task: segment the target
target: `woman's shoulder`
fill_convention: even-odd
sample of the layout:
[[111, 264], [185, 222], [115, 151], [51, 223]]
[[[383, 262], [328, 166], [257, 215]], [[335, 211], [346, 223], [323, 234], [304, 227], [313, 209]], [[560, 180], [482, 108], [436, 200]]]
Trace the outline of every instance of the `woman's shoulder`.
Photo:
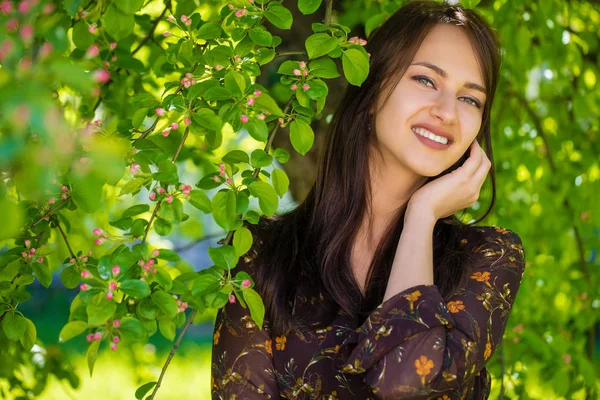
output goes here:
[[497, 226], [471, 226], [462, 233], [461, 244], [475, 254], [485, 258], [497, 255], [505, 255], [508, 253], [516, 259], [520, 258], [523, 262], [525, 255], [522, 241], [519, 235], [513, 230]]

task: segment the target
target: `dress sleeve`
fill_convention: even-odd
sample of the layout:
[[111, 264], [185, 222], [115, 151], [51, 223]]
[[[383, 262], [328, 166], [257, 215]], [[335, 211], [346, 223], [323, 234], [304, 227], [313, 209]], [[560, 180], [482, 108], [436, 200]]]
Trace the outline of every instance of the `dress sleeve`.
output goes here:
[[[243, 399], [253, 400], [280, 399], [278, 387], [274, 378], [273, 366], [272, 340], [268, 328], [268, 322], [266, 318], [261, 331], [251, 318], [249, 310], [236, 302], [227, 304], [217, 312], [213, 336], [211, 376], [212, 399]], [[250, 260], [244, 257], [232, 272], [244, 271], [249, 273], [254, 279], [254, 275], [245, 260]]]
[[372, 389], [377, 398], [428, 399], [434, 396], [461, 390], [484, 368], [503, 336], [509, 315], [522, 279], [525, 262], [525, 256], [520, 238], [513, 231], [487, 226], [469, 246], [476, 255], [476, 260], [469, 272], [468, 283], [445, 302], [436, 285], [419, 285], [405, 290], [388, 299], [377, 307], [347, 341], [357, 343], [340, 369], [344, 373], [363, 374], [363, 379]]

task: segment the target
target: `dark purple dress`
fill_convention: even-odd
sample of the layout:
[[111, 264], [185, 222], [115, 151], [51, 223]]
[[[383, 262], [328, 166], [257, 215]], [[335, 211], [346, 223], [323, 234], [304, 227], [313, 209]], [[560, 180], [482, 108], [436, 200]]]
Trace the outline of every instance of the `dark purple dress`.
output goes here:
[[[419, 285], [402, 291], [378, 306], [359, 327], [341, 313], [333, 323], [325, 328], [296, 330], [286, 335], [271, 337], [267, 319], [262, 330], [258, 330], [248, 311], [237, 303], [227, 305], [218, 312], [214, 328], [211, 385], [213, 399], [427, 399], [445, 400], [466, 399], [488, 399], [492, 381], [485, 367], [503, 336], [509, 315], [522, 279], [526, 257], [519, 236], [512, 231], [496, 227], [476, 227], [461, 243], [476, 255], [478, 261], [469, 273], [468, 284], [457, 291], [449, 302], [444, 301], [436, 285]], [[237, 267], [252, 274], [255, 250], [250, 250]], [[317, 297], [308, 298], [298, 295], [296, 306], [310, 307], [319, 302]]]

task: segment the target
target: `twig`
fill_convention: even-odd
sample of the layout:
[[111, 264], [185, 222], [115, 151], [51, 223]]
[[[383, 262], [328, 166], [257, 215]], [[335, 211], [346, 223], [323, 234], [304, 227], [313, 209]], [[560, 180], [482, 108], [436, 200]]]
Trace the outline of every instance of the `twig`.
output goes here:
[[183, 246], [173, 249], [177, 253], [184, 252], [192, 248], [198, 244], [199, 243], [203, 241], [216, 238], [221, 236], [221, 234], [215, 234], [211, 235], [207, 235], [193, 241]]
[[174, 156], [172, 162], [175, 163], [181, 151], [189, 133], [190, 128], [187, 126], [184, 132], [182, 139]]
[[57, 227], [63, 238], [67, 247], [72, 258], [76, 258], [76, 257], [69, 243], [66, 235], [59, 223], [58, 218], [56, 222]]
[[146, 241], [147, 236], [152, 223], [155, 218], [158, 211], [159, 210], [162, 203], [161, 202], [157, 202], [156, 207], [155, 207], [151, 217], [146, 227], [142, 242], [143, 245]]
[[68, 196], [64, 201], [58, 204], [52, 208], [48, 211], [37, 221], [31, 225], [30, 225], [28, 229], [32, 229], [33, 228], [43, 220], [47, 217], [49, 216], [61, 206], [71, 199]]
[[144, 38], [132, 52], [132, 55], [134, 55], [145, 45], [147, 41], [151, 39], [158, 24], [163, 17], [166, 12], [170, 7], [170, 0], [166, 0], [165, 7], [160, 15], [155, 19], [151, 28], [147, 35]]
[[328, 26], [331, 24], [332, 10], [333, 4], [333, 0], [325, 0], [326, 4], [326, 9], [325, 13], [324, 24]]
[[276, 53], [275, 57], [289, 56], [294, 55], [302, 55], [306, 56], [307, 55], [306, 52], [302, 51], [285, 51], [277, 53]]

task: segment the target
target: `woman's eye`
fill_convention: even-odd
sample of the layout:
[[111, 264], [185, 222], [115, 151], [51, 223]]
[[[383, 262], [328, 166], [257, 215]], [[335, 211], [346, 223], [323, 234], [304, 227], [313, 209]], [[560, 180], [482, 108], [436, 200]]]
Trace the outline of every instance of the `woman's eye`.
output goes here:
[[[426, 77], [422, 76], [417, 76], [412, 79], [419, 81], [417, 82], [423, 82], [423, 81], [427, 82], [431, 84], [431, 87], [435, 87], [432, 80]], [[428, 86], [427, 84], [426, 86]]]
[[477, 107], [477, 108], [481, 108], [480, 104], [478, 104], [480, 103], [471, 98], [465, 97], [463, 98], [466, 100], [471, 102], [467, 104], [471, 104]]

